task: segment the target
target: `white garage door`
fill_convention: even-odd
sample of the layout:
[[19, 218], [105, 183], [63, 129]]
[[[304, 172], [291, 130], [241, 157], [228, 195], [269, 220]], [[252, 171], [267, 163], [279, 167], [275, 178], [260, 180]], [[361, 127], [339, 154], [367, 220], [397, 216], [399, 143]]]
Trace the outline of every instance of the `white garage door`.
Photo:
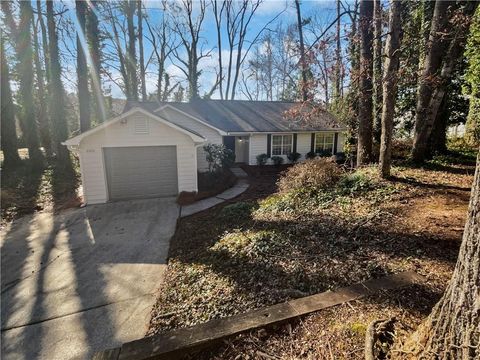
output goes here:
[[177, 162], [175, 146], [153, 146], [151, 147], [124, 147], [104, 148], [105, 165], [106, 169], [107, 177], [109, 200], [116, 200], [142, 198], [170, 196], [178, 194]]

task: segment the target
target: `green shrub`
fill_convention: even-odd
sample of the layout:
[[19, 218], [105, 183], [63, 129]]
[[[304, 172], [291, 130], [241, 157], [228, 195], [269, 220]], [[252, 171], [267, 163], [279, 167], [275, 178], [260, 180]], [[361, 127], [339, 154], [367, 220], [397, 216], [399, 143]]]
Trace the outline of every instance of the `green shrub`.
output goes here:
[[267, 154], [263, 153], [256, 156], [256, 160], [257, 164], [258, 165], [262, 166], [265, 165], [268, 159], [269, 158]]
[[208, 171], [211, 173], [216, 173], [220, 172], [225, 168], [232, 166], [235, 160], [235, 154], [231, 150], [226, 148], [223, 144], [208, 144], [203, 146], [203, 150], [205, 151], [206, 155], [206, 160], [208, 164]]
[[288, 160], [293, 163], [295, 163], [300, 159], [301, 155], [300, 153], [296, 152], [292, 152], [287, 155]]
[[328, 188], [332, 188], [337, 183], [341, 176], [342, 172], [338, 166], [330, 159], [322, 158], [316, 158], [296, 165], [288, 169], [280, 179], [278, 182], [279, 191], [284, 193], [294, 191], [306, 193], [317, 193]]
[[306, 155], [306, 159], [314, 159], [316, 157], [316, 153], [312, 151], [308, 152]]
[[355, 172], [356, 173], [348, 174], [343, 176], [338, 183], [337, 188], [340, 194], [345, 195], [353, 195], [353, 194], [369, 190], [373, 188], [373, 184], [370, 178], [366, 174]]
[[250, 216], [251, 213], [257, 205], [255, 203], [247, 202], [237, 202], [226, 206], [221, 210], [220, 215], [220, 216], [224, 217], [233, 218], [238, 218]]
[[279, 166], [283, 164], [284, 160], [284, 158], [279, 156], [272, 156], [271, 159], [272, 161], [275, 166]]

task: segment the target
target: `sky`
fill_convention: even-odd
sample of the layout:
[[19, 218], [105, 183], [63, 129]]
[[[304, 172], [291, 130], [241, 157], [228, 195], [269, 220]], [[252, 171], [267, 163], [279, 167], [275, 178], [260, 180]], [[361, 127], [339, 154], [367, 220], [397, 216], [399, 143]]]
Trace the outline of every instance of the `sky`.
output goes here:
[[[287, 24], [296, 23], [296, 12], [293, 0], [265, 0], [258, 9], [253, 18], [248, 30], [246, 43], [251, 42], [256, 35], [267, 23], [271, 22], [267, 29], [275, 29], [278, 23]], [[207, 9], [207, 14], [203, 23], [201, 39], [204, 48], [211, 51], [211, 56], [202, 60], [200, 66], [202, 73], [200, 80], [200, 94], [207, 92], [215, 81], [216, 77], [215, 69], [218, 65], [217, 60], [218, 52], [216, 44], [217, 42], [214, 17], [211, 9]], [[304, 19], [315, 16], [317, 23], [322, 27], [328, 26], [336, 17], [336, 0], [310, 1], [303, 0], [301, 4], [302, 15]], [[65, 73], [64, 80], [67, 91], [76, 93], [76, 75], [75, 70], [76, 62], [75, 55], [76, 40], [72, 32], [61, 45], [63, 55]], [[153, 26], [157, 23], [162, 13], [160, 1], [149, 0], [145, 1], [146, 14]], [[155, 63], [147, 66], [147, 92], [152, 93], [156, 91], [157, 70]], [[174, 59], [167, 63], [167, 72], [177, 80], [184, 82], [185, 78]], [[70, 9], [65, 15], [71, 22], [73, 28], [76, 22], [74, 1], [66, 1], [56, 4], [57, 8], [64, 6]], [[115, 83], [104, 78], [104, 87], [111, 91], [111, 95], [116, 98], [125, 98], [124, 94]], [[153, 49], [149, 41], [144, 40], [144, 51], [146, 61], [152, 55]], [[306, 44], [310, 43], [315, 37], [307, 25], [305, 32]], [[105, 31], [112, 31], [106, 22], [102, 22]], [[218, 90], [211, 98], [219, 98]], [[344, 16], [342, 21], [347, 22], [348, 17]], [[113, 71], [114, 76], [120, 75]], [[147, 28], [144, 24], [144, 34]]]

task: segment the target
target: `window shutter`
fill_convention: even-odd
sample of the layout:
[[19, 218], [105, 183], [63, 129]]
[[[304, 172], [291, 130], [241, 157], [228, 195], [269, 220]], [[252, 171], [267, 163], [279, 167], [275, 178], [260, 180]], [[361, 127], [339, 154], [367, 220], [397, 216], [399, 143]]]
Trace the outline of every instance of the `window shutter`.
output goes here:
[[338, 133], [335, 133], [334, 135], [333, 154], [337, 154], [337, 150], [338, 138]]
[[312, 153], [316, 150], [314, 148], [315, 146], [315, 133], [312, 133], [311, 136], [311, 151]]
[[293, 134], [293, 153], [296, 153], [297, 151], [297, 134]]
[[271, 155], [271, 134], [267, 134], [267, 155], [270, 159]]

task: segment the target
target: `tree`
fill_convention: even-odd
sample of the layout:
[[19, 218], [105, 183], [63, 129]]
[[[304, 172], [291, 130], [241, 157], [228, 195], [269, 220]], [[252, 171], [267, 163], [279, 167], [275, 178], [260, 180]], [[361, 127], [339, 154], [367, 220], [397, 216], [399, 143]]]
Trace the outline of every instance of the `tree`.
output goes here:
[[20, 116], [24, 126], [23, 127], [29, 153], [29, 157], [34, 165], [39, 166], [43, 163], [43, 156], [39, 148], [38, 129], [35, 115], [33, 89], [34, 87], [34, 77], [33, 58], [31, 38], [31, 28], [33, 13], [30, 1], [22, 1], [20, 4], [20, 21], [18, 25], [15, 22], [11, 9], [11, 2], [1, 2], [2, 9], [6, 17], [7, 24], [15, 46], [17, 61], [18, 61], [17, 70], [19, 77], [19, 84]]
[[10, 84], [10, 78], [8, 64], [6, 59], [4, 46], [5, 41], [2, 35], [0, 40], [1, 70], [0, 76], [1, 86], [0, 90], [1, 98], [1, 134], [1, 147], [4, 155], [3, 168], [6, 169], [14, 167], [20, 163], [20, 159], [18, 153], [18, 148], [15, 121], [15, 111]]
[[82, 41], [86, 32], [86, 22], [87, 2], [80, 0], [75, 1], [76, 9], [76, 15], [78, 23], [78, 30], [76, 38], [77, 46], [77, 83], [79, 106], [79, 115], [80, 131], [83, 132], [90, 129], [90, 107], [89, 78], [87, 62], [87, 57], [88, 49], [86, 44]]
[[360, 49], [360, 73], [359, 96], [358, 115], [357, 166], [361, 166], [371, 161], [372, 153], [372, 128], [373, 120], [372, 97], [373, 91], [372, 87], [373, 65], [373, 54], [372, 50], [373, 36], [372, 28], [373, 10], [373, 2], [366, 0], [360, 0], [360, 12], [359, 27], [361, 40]]
[[412, 157], [414, 161], [421, 162], [425, 159], [429, 134], [427, 120], [431, 95], [434, 90], [435, 79], [441, 67], [443, 54], [444, 54], [447, 46], [446, 42], [442, 34], [448, 33], [448, 14], [449, 8], [455, 3], [448, 1], [436, 1], [431, 26], [430, 33], [426, 49], [427, 49], [423, 63], [423, 69], [420, 77], [418, 86], [414, 136], [414, 142], [412, 152]]
[[137, 71], [136, 44], [136, 37], [134, 23], [134, 18], [136, 6], [135, 5], [135, 0], [128, 0], [125, 6], [125, 14], [127, 22], [128, 43], [127, 50], [127, 62], [126, 66], [130, 85], [130, 93], [126, 95], [129, 100], [138, 100], [138, 90]]
[[302, 101], [308, 101], [308, 89], [307, 80], [308, 76], [307, 71], [308, 73], [306, 58], [304, 41], [303, 30], [303, 22], [301, 14], [300, 4], [300, 0], [295, 0], [296, 11], [299, 40], [300, 60], [301, 77], [300, 92], [301, 90]]
[[404, 1], [390, 0], [389, 23], [389, 30], [386, 42], [383, 83], [383, 101], [381, 121], [381, 131], [380, 164], [380, 173], [382, 177], [386, 178], [390, 176], [391, 158], [391, 149], [393, 130], [393, 124], [395, 109], [395, 104], [397, 88], [397, 74], [399, 65], [401, 36], [402, 32], [402, 26], [401, 19], [404, 3]]
[[468, 116], [466, 126], [466, 136], [471, 145], [478, 145], [480, 142], [480, 82], [477, 80], [480, 79], [480, 53], [478, 50], [480, 47], [480, 7], [476, 10], [470, 29], [470, 36], [467, 45], [465, 54], [467, 61], [467, 70], [465, 76], [466, 84], [464, 91], [469, 97], [470, 102]]
[[141, 88], [142, 100], [145, 101], [147, 100], [146, 81], [146, 73], [144, 59], [143, 35], [143, 25], [142, 4], [142, 0], [137, 0], [138, 35], [139, 49], [140, 76], [141, 84]]
[[373, 129], [374, 139], [377, 144], [380, 143], [382, 110], [382, 78], [383, 76], [382, 65], [382, 6], [380, 0], [374, 0], [374, 48], [373, 46], [374, 54], [374, 69], [373, 73], [374, 85], [374, 97], [373, 101], [374, 105], [373, 108], [374, 124]]
[[480, 323], [480, 314], [479, 310], [480, 298], [480, 173], [480, 150], [477, 156], [476, 169], [471, 194], [467, 220], [464, 231], [457, 262], [451, 279], [443, 296], [433, 309], [430, 315], [411, 338], [408, 347], [414, 347], [413, 356], [418, 358], [457, 359], [478, 359], [480, 355], [480, 339], [479, 335]]
[[[38, 38], [37, 26], [32, 16], [33, 40], [33, 45], [34, 63], [36, 72], [37, 88], [36, 105], [38, 109], [38, 123], [41, 143], [45, 151], [47, 158], [52, 158], [53, 153], [50, 129], [48, 118], [48, 112], [47, 105], [48, 97], [46, 91], [44, 79], [45, 79], [42, 64], [40, 60], [40, 48]], [[37, 14], [38, 19], [43, 16], [41, 14]]]
[[49, 90], [49, 112], [52, 125], [56, 152], [57, 163], [67, 171], [72, 171], [68, 149], [61, 143], [68, 138], [68, 130], [65, 113], [65, 107], [64, 89], [61, 77], [61, 68], [58, 45], [58, 39], [56, 31], [56, 26], [54, 16], [53, 1], [46, 1], [47, 20], [50, 68], [49, 75], [50, 73]]

